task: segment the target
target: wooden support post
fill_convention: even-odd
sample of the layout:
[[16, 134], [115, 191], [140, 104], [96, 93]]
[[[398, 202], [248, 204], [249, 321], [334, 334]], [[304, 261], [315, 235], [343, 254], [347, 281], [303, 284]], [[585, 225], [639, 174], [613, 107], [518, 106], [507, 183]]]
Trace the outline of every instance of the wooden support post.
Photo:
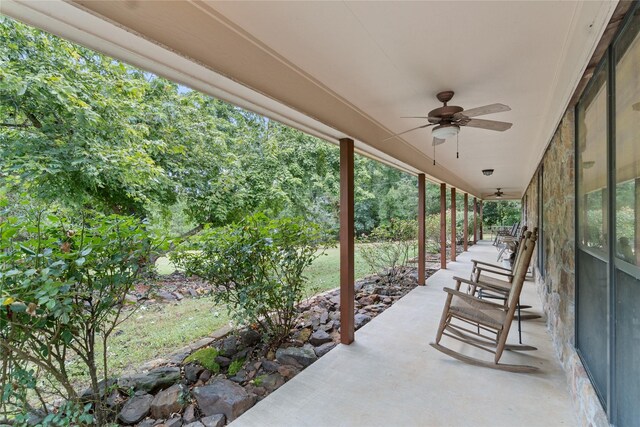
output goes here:
[[478, 203], [480, 203], [479, 210], [479, 239], [482, 240], [483, 240], [483, 202], [482, 200]]
[[418, 285], [425, 285], [425, 267], [426, 269], [425, 260], [426, 256], [425, 245], [426, 236], [425, 221], [425, 191], [426, 189], [425, 174], [418, 174], [418, 253]]
[[463, 202], [464, 204], [463, 230], [463, 250], [466, 251], [468, 250], [468, 193], [465, 193]]
[[446, 242], [447, 238], [446, 233], [446, 184], [441, 182], [440, 189], [440, 226], [441, 262], [441, 269], [446, 269]]
[[478, 207], [477, 200], [475, 196], [473, 199], [473, 240], [474, 246], [477, 242], [477, 225]]
[[354, 280], [354, 140], [345, 138], [340, 140], [340, 230], [339, 234], [340, 240], [340, 339], [342, 344], [351, 344], [354, 340], [354, 313], [355, 303]]
[[451, 187], [451, 192], [451, 261], [456, 261], [457, 232], [456, 227], [456, 188]]

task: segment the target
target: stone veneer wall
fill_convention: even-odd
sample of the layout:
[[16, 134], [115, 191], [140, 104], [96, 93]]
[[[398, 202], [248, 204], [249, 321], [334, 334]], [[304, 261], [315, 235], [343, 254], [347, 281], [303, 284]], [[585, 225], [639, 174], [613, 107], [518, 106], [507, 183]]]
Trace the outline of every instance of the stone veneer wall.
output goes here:
[[[566, 373], [572, 397], [580, 424], [584, 426], [609, 426], [607, 418], [580, 359], [575, 350], [575, 272], [574, 264], [575, 250], [574, 218], [575, 208], [574, 153], [574, 116], [573, 109], [568, 109], [556, 131], [541, 163], [543, 167], [543, 183], [544, 223], [541, 237], [544, 243], [544, 278], [538, 268], [537, 251], [532, 262], [537, 288], [547, 319], [547, 325], [551, 333], [555, 349]], [[538, 226], [538, 174], [536, 173], [528, 186], [524, 199], [524, 215], [529, 229]]]

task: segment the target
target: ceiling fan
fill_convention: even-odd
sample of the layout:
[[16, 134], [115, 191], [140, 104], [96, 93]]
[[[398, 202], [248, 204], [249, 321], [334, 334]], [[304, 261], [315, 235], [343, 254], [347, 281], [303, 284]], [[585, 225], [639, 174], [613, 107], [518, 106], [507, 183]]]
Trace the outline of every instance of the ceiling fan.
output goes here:
[[518, 198], [520, 197], [516, 194], [518, 193], [510, 192], [504, 192], [501, 187], [495, 189], [498, 190], [492, 193], [487, 193], [483, 194], [483, 197], [490, 198], [501, 199], [505, 198], [505, 197], [510, 199], [514, 198]]
[[402, 118], [412, 118], [427, 119], [428, 123], [393, 135], [383, 140], [385, 141], [418, 129], [426, 128], [431, 126], [435, 126], [432, 130], [433, 141], [432, 145], [435, 146], [444, 143], [448, 137], [456, 136], [460, 130], [460, 127], [466, 126], [496, 131], [506, 131], [512, 127], [512, 123], [491, 120], [477, 119], [473, 117], [508, 111], [512, 110], [506, 105], [497, 103], [466, 110], [459, 106], [451, 106], [447, 105], [454, 95], [454, 91], [443, 91], [436, 95], [437, 99], [445, 105], [429, 112], [427, 116], [411, 116]]

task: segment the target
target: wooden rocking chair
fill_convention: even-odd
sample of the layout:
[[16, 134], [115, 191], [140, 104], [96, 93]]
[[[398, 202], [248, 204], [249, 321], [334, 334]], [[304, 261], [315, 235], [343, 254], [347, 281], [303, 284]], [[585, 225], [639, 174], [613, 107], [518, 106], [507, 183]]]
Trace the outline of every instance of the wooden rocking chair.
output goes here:
[[[498, 299], [506, 300], [510, 291], [515, 273], [515, 269], [523, 252], [524, 246], [522, 243], [525, 238], [527, 228], [525, 225], [517, 246], [515, 260], [510, 269], [499, 265], [476, 260], [472, 260], [473, 265], [471, 276], [471, 280], [475, 284], [470, 286], [469, 293], [477, 296], [481, 298]], [[532, 307], [527, 305], [523, 306], [518, 301], [517, 310], [518, 329], [519, 343], [522, 344], [522, 330], [521, 321], [540, 318], [542, 316], [535, 314], [522, 314], [520, 310]], [[537, 240], [537, 227], [534, 227], [532, 235], [533, 240]], [[487, 275], [487, 273], [502, 276], [502, 279]], [[525, 272], [528, 271], [529, 264], [524, 266]]]
[[[537, 349], [533, 346], [510, 344], [506, 343], [510, 327], [514, 317], [521, 290], [525, 280], [526, 272], [534, 250], [536, 237], [532, 232], [527, 232], [521, 244], [522, 248], [504, 304], [499, 304], [479, 298], [475, 295], [460, 290], [463, 283], [469, 286], [469, 290], [478, 286], [478, 282], [456, 277], [456, 289], [443, 288], [448, 293], [441, 320], [436, 337], [435, 343], [429, 344], [434, 348], [465, 363], [508, 371], [525, 373], [536, 371], [538, 368], [532, 366], [504, 364], [498, 362], [505, 350], [531, 351]], [[494, 361], [490, 362], [465, 355], [444, 346], [440, 342], [443, 335], [494, 354]]]

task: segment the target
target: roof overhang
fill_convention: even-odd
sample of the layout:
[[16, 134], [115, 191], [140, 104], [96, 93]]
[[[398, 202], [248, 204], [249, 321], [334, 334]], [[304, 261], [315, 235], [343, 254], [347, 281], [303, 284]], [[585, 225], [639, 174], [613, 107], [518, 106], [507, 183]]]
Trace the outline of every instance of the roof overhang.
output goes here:
[[[2, 1], [2, 12], [35, 26], [229, 102], [264, 115], [334, 143], [345, 137], [354, 138], [358, 152], [410, 173], [425, 173], [434, 182], [442, 182], [479, 197], [500, 187], [516, 195], [522, 194], [559, 122], [617, 2], [377, 2], [365, 3], [331, 2], [300, 2], [116, 1]], [[443, 89], [457, 90], [453, 104], [469, 108], [498, 101], [510, 105], [514, 111], [490, 117], [515, 123], [510, 131], [500, 134], [466, 128], [461, 133], [461, 159], [455, 159], [455, 143], [438, 146], [437, 163], [434, 167], [429, 138], [417, 131], [384, 143], [385, 137], [416, 125], [399, 116], [422, 114], [438, 105], [433, 95]], [[480, 170], [488, 166], [497, 170], [492, 177], [483, 177]]]

